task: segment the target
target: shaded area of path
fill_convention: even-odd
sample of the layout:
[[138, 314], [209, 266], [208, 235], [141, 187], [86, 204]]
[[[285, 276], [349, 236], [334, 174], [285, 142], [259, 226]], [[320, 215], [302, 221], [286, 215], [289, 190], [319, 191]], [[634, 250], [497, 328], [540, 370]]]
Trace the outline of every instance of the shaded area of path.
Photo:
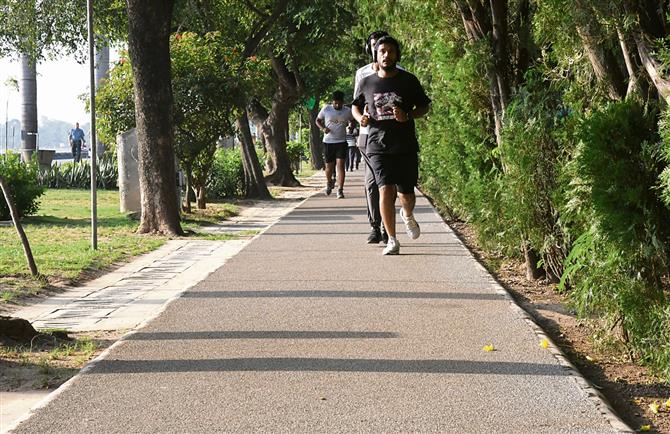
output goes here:
[[[412, 241], [400, 234], [401, 256], [382, 257], [382, 245], [364, 245], [368, 230], [360, 176], [353, 176], [345, 189], [346, 200], [320, 195], [312, 197], [173, 303], [156, 319], [115, 346], [21, 425], [16, 432], [405, 432], [540, 432], [609, 433], [625, 429], [553, 350], [539, 347], [540, 336], [523, 312], [513, 306], [494, 281], [474, 259], [423, 198], [418, 199], [417, 218], [422, 228], [422, 238]], [[481, 347], [492, 343], [497, 351], [485, 352]]]

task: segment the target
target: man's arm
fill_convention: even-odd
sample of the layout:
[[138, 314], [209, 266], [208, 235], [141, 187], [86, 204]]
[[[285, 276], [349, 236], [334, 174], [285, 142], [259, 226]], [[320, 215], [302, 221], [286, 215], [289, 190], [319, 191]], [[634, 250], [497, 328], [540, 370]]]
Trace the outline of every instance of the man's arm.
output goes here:
[[321, 131], [327, 134], [331, 131], [330, 130], [326, 125], [325, 126], [324, 119], [320, 118], [317, 118], [315, 122]]
[[352, 114], [355, 120], [359, 123], [361, 127], [367, 127], [369, 124], [370, 117], [367, 111], [367, 106], [364, 107], [366, 108], [362, 111], [360, 107], [356, 105], [352, 105]]
[[402, 123], [407, 121], [411, 118], [416, 119], [425, 116], [429, 111], [431, 105], [427, 105], [423, 106], [420, 106], [413, 109], [406, 113], [401, 107], [395, 106], [393, 110], [395, 116], [395, 120]]

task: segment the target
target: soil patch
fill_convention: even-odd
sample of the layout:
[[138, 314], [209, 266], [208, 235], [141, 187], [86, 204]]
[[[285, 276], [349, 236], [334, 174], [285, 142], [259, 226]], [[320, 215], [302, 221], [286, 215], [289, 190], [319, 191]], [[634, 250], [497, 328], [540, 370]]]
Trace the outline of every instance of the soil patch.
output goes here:
[[98, 355], [122, 336], [124, 332], [115, 332], [101, 331], [99, 332], [71, 333], [67, 335], [61, 332], [57, 333], [46, 332], [37, 336], [28, 342], [18, 342], [5, 338], [0, 343], [0, 392], [8, 392], [26, 391], [39, 389], [48, 390], [54, 390], [79, 372], [86, 363]]

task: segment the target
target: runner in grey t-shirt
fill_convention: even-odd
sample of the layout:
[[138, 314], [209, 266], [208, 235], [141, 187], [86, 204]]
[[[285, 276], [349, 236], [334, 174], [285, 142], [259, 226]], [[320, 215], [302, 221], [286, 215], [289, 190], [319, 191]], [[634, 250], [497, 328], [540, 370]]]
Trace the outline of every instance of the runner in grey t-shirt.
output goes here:
[[332, 97], [332, 103], [323, 107], [317, 116], [316, 123], [319, 128], [325, 133], [323, 141], [325, 154], [327, 187], [326, 185], [326, 195], [330, 195], [334, 186], [331, 180], [336, 163], [337, 165], [337, 183], [338, 187], [337, 198], [344, 198], [343, 188], [345, 179], [345, 162], [347, 154], [346, 127], [349, 122], [353, 120], [353, 116], [349, 107], [344, 106], [344, 94], [340, 91], [335, 91]]

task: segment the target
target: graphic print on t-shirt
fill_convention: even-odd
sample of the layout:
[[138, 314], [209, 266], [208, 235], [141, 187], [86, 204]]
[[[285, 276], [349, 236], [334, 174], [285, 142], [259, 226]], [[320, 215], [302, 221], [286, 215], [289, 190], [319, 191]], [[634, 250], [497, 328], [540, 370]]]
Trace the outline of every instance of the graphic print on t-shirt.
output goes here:
[[393, 108], [401, 104], [402, 102], [402, 97], [395, 92], [387, 92], [383, 93], [375, 93], [373, 94], [375, 110], [375, 119], [380, 120], [390, 120], [395, 119], [393, 112]]

